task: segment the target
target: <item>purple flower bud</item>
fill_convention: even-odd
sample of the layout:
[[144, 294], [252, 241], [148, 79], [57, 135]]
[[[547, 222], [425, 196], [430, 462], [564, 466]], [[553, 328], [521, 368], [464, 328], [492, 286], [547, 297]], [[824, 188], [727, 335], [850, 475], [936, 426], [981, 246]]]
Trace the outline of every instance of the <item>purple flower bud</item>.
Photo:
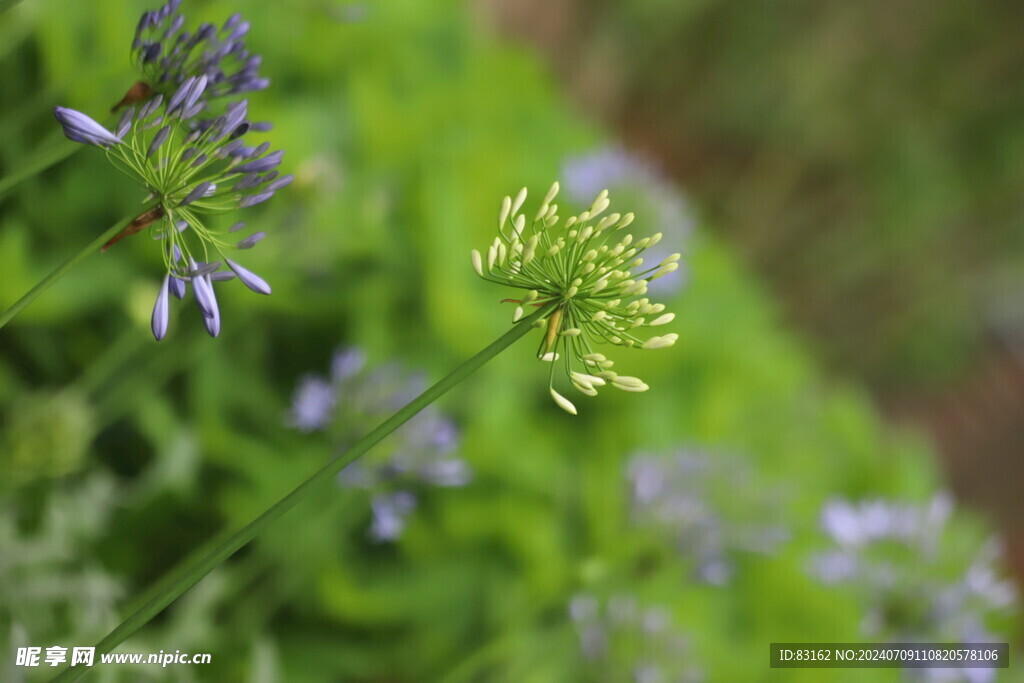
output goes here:
[[203, 23], [198, 30], [196, 34], [196, 40], [199, 41], [208, 40], [216, 35], [216, 27], [209, 23]]
[[192, 165], [193, 167], [197, 168], [203, 165], [207, 160], [207, 155], [201, 153], [195, 160]]
[[231, 233], [238, 232], [244, 228], [246, 224], [243, 222], [237, 222], [230, 227], [227, 232]]
[[161, 50], [161, 43], [152, 43], [143, 52], [143, 56], [142, 58], [143, 62], [148, 63], [152, 62], [159, 57]]
[[235, 48], [236, 44], [231, 41], [230, 36], [227, 42], [221, 45], [213, 54], [212, 60], [215, 62], [219, 62], [225, 58]]
[[57, 106], [54, 110], [55, 116], [62, 126], [66, 136], [73, 141], [97, 146], [106, 147], [121, 144], [122, 140], [106, 129], [94, 120], [82, 113], [74, 110]]
[[249, 249], [256, 245], [260, 241], [266, 237], [266, 233], [262, 231], [259, 231], [237, 243], [236, 248], [241, 249]]
[[178, 15], [172, 21], [164, 35], [164, 40], [175, 34], [182, 26], [185, 18], [184, 15]]
[[235, 173], [265, 172], [271, 170], [280, 164], [282, 160], [284, 152], [283, 150], [278, 150], [262, 158], [237, 167], [233, 169]]
[[176, 298], [180, 300], [184, 298], [186, 291], [186, 284], [182, 279], [172, 275], [169, 282], [171, 292]]
[[251, 157], [256, 148], [247, 145], [243, 145], [234, 152], [232, 152], [231, 156], [237, 159], [245, 159]]
[[270, 192], [274, 192], [291, 184], [294, 179], [294, 175], [290, 174], [277, 179], [265, 188], [265, 191]]
[[147, 11], [141, 15], [136, 31], [136, 36], [140, 36], [145, 29], [149, 27], [151, 13]]
[[221, 262], [213, 262], [209, 263], [194, 265], [188, 273], [189, 277], [195, 279], [204, 277], [218, 270], [222, 264]]
[[256, 173], [252, 173], [245, 176], [235, 185], [233, 189], [240, 192], [240, 191], [252, 189], [259, 185], [261, 181], [260, 175]]
[[169, 318], [169, 304], [168, 293], [170, 276], [168, 273], [164, 279], [153, 310], [151, 322], [152, 331], [156, 340], [159, 341], [163, 339], [167, 333]]
[[246, 208], [254, 206], [269, 200], [273, 196], [274, 192], [261, 192], [261, 193], [244, 197], [238, 204], [239, 208]]
[[158, 94], [141, 107], [137, 120], [143, 120], [149, 117], [163, 102], [163, 95]]
[[182, 199], [178, 206], [185, 206], [204, 196], [212, 184], [210, 181], [204, 181], [198, 185]]
[[267, 132], [273, 129], [273, 124], [270, 122], [253, 122], [251, 126], [250, 130], [257, 132]]
[[225, 22], [222, 28], [222, 32], [230, 32], [241, 22], [242, 18], [241, 14], [235, 13], [230, 16]]
[[202, 75], [195, 80], [189, 90], [188, 94], [185, 99], [183, 105], [183, 109], [186, 111], [194, 107], [205, 90], [207, 85], [208, 79], [206, 75]]
[[210, 278], [211, 282], [218, 282], [229, 281], [235, 278], [235, 273], [229, 270], [227, 271], [221, 271], [215, 272], [210, 274]]
[[205, 277], [195, 277], [191, 280], [197, 305], [205, 318], [211, 318], [218, 314], [218, 308], [215, 296], [213, 292], [212, 285], [206, 281]]
[[267, 295], [271, 294], [271, 288], [268, 283], [259, 276], [229, 259], [226, 260], [229, 267], [238, 277], [243, 284], [251, 290], [257, 293]]
[[192, 119], [206, 108], [206, 102], [200, 101], [193, 106], [187, 109], [182, 112], [182, 119], [187, 120]]
[[234, 128], [229, 137], [232, 140], [236, 140], [246, 134], [249, 130], [250, 124], [243, 122]]
[[226, 113], [215, 121], [214, 126], [218, 131], [213, 140], [219, 140], [229, 135], [233, 136], [233, 138], [239, 137], [249, 130], [247, 126], [240, 131], [238, 129], [244, 124], [244, 120], [247, 114], [247, 100], [241, 100], [228, 106]]
[[195, 83], [197, 77], [190, 77], [184, 81], [171, 97], [167, 105], [167, 112], [170, 113], [179, 107], [185, 100]]
[[250, 22], [243, 22], [231, 33], [230, 38], [232, 40], [237, 40], [245, 36], [249, 32], [250, 28]]
[[170, 131], [170, 126], [164, 126], [157, 132], [148, 149], [146, 157], [150, 158], [168, 138]]
[[133, 105], [124, 111], [121, 117], [115, 133], [116, 137], [122, 138], [129, 132], [130, 132], [135, 112], [135, 108]]
[[[214, 311], [213, 317], [209, 317], [203, 316], [203, 327], [205, 327], [207, 332], [215, 339], [220, 336], [220, 310]], [[213, 291], [213, 286], [211, 285], [209, 290]]]
[[220, 149], [219, 154], [222, 157], [226, 157], [232, 155], [244, 145], [244, 141], [240, 140], [234, 140]]

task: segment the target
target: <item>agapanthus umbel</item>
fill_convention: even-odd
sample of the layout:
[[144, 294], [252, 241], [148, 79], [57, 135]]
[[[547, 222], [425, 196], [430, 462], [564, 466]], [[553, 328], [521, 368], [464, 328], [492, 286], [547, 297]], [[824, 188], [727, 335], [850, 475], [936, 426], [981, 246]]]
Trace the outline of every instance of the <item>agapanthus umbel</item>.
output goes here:
[[[695, 578], [702, 582], [723, 586], [732, 579], [739, 559], [748, 553], [773, 554], [789, 537], [788, 529], [772, 521], [779, 517], [780, 492], [755, 481], [752, 470], [744, 460], [726, 455], [707, 452], [699, 448], [685, 448], [668, 454], [640, 453], [630, 458], [626, 470], [634, 522], [642, 528], [648, 528], [669, 535], [682, 557], [694, 565]], [[750, 491], [746, 496], [735, 496], [737, 490]]]
[[833, 547], [812, 557], [810, 572], [826, 585], [845, 585], [856, 592], [865, 612], [861, 627], [864, 637], [900, 642], [996, 642], [1005, 639], [989, 631], [1018, 610], [1016, 587], [1000, 572], [1000, 546], [996, 538], [968, 545], [953, 524], [953, 499], [942, 492], [923, 504], [881, 499], [861, 501], [830, 500], [822, 507], [821, 524]]
[[[425, 490], [436, 487], [461, 487], [469, 483], [472, 473], [467, 463], [456, 455], [460, 435], [453, 421], [432, 405], [415, 416], [381, 447], [385, 449], [370, 460], [351, 463], [339, 474], [339, 481], [343, 486], [370, 491], [372, 519], [368, 534], [376, 543], [398, 540]], [[304, 377], [294, 395], [288, 423], [305, 432], [330, 430], [342, 449], [355, 441], [365, 426], [382, 420], [421, 393], [425, 387], [421, 377], [409, 375], [396, 365], [385, 365], [369, 371], [365, 365], [365, 355], [360, 349], [341, 349], [332, 358], [330, 377], [314, 375]]]
[[104, 247], [148, 227], [153, 238], [160, 241], [166, 272], [153, 313], [152, 330], [158, 341], [167, 333], [169, 314], [169, 293], [182, 299], [190, 283], [209, 334], [217, 336], [220, 330], [220, 316], [212, 283], [237, 276], [252, 291], [269, 295], [272, 289], [262, 278], [225, 256], [228, 250], [251, 248], [265, 236], [260, 231], [238, 241], [236, 234], [246, 225], [239, 222], [226, 229], [216, 229], [204, 223], [207, 217], [262, 203], [293, 181], [293, 175], [279, 176], [277, 169], [284, 151], [269, 152], [270, 142], [249, 147], [243, 138], [250, 128], [245, 100], [229, 104], [225, 113], [199, 127], [193, 119], [203, 109], [202, 96], [208, 83], [206, 76], [188, 78], [169, 99], [158, 94], [139, 108], [131, 107], [124, 112], [115, 131], [109, 131], [83, 113], [57, 106], [54, 112], [69, 139], [104, 148], [108, 158], [119, 169], [145, 186], [153, 205]]
[[515, 198], [505, 197], [500, 212], [498, 233], [485, 256], [475, 249], [471, 254], [473, 266], [480, 278], [526, 291], [520, 299], [506, 299], [517, 304], [513, 320], [523, 318], [526, 307], [554, 306], [542, 324], [546, 330], [537, 354], [541, 360], [552, 363], [548, 389], [558, 406], [574, 415], [577, 407], [554, 388], [555, 363], [561, 362], [572, 385], [583, 394], [593, 397], [606, 384], [627, 392], [646, 392], [648, 385], [636, 377], [619, 375], [611, 369], [615, 363], [597, 350], [606, 345], [644, 349], [666, 348], [676, 343], [677, 333], [640, 337], [642, 329], [670, 324], [675, 314], [665, 312], [665, 306], [643, 297], [650, 282], [678, 269], [679, 253], [673, 254], [652, 267], [644, 266], [643, 252], [660, 241], [661, 233], [634, 241], [633, 235], [623, 231], [634, 219], [633, 213], [603, 215], [610, 205], [607, 190], [601, 192], [587, 211], [561, 222], [553, 203], [560, 186], [554, 183], [528, 227], [526, 216], [519, 212], [528, 193], [524, 187]]
[[203, 76], [208, 80], [203, 99], [208, 102], [215, 99], [268, 88], [269, 80], [258, 75], [262, 57], [250, 53], [243, 41], [251, 25], [238, 14], [231, 15], [220, 28], [210, 23], [202, 23], [194, 33], [183, 30], [185, 16], [178, 11], [182, 0], [171, 0], [157, 10], [145, 12], [140, 19], [132, 45], [132, 61], [144, 78], [133, 87], [119, 105], [140, 102], [156, 92], [168, 96], [189, 78]]
[[569, 604], [568, 612], [576, 632], [584, 665], [585, 680], [628, 681], [635, 683], [652, 683], [667, 681], [686, 683], [705, 680], [706, 676], [693, 663], [693, 654], [689, 636], [675, 625], [671, 612], [664, 606], [642, 606], [633, 595], [619, 594], [604, 599], [589, 593], [582, 593], [573, 597]]

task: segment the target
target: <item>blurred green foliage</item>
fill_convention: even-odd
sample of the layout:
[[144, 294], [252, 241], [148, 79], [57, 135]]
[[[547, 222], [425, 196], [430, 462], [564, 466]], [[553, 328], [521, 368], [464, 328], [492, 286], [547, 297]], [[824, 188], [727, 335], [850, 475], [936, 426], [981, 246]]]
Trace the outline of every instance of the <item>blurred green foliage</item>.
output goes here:
[[927, 389], [957, 376], [1005, 324], [991, 309], [1021, 304], [1024, 233], [1021, 229], [1024, 133], [1024, 88], [1015, 76], [1024, 66], [1017, 30], [1024, 15], [1021, 4], [1006, 0], [914, 2], [821, 0], [739, 3], [717, 0], [498, 2], [523, 32], [543, 42], [579, 94], [634, 143], [662, 160], [705, 201], [721, 230], [787, 302], [787, 315], [802, 324], [835, 367], [859, 371], [881, 390]]
[[[287, 150], [285, 166], [297, 183], [244, 218], [271, 234], [246, 262], [272, 282], [274, 296], [260, 299], [228, 286], [220, 294], [224, 332], [218, 341], [207, 338], [192, 305], [180, 305], [165, 342], [153, 343], [147, 324], [160, 273], [159, 256], [143, 233], [89, 259], [8, 327], [0, 338], [3, 467], [17, 466], [24, 479], [0, 489], [0, 667], [6, 681], [26, 674], [9, 662], [17, 645], [89, 645], [163, 576], [220, 533], [248, 522], [332, 455], [329, 441], [287, 428], [284, 417], [299, 376], [323, 370], [338, 345], [366, 348], [371, 365], [397, 359], [436, 378], [507, 329], [512, 311], [497, 304], [503, 294], [479, 282], [469, 265], [468, 250], [491, 238], [501, 196], [523, 185], [543, 194], [567, 155], [591, 148], [603, 135], [568, 106], [537, 59], [519, 47], [499, 43], [463, 3], [400, 1], [369, 5], [358, 22], [345, 5], [310, 0], [288, 3], [188, 2], [187, 13], [216, 21], [241, 8], [254, 25], [250, 40], [274, 85], [250, 99], [254, 117], [276, 123], [267, 138]], [[855, 591], [816, 583], [805, 568], [811, 554], [828, 544], [817, 528], [820, 508], [829, 498], [884, 496], [924, 502], [940, 484], [926, 443], [886, 429], [859, 388], [823, 380], [812, 358], [779, 323], [779, 310], [721, 242], [700, 229], [683, 248], [690, 281], [671, 301], [681, 342], [667, 352], [626, 355], [618, 364], [649, 382], [651, 392], [578, 401], [581, 415], [573, 419], [552, 406], [530, 343], [514, 346], [440, 403], [462, 430], [461, 455], [476, 472], [471, 486], [426, 494], [401, 540], [390, 546], [368, 541], [369, 495], [335, 486], [323, 488], [120, 649], [213, 652], [210, 667], [99, 667], [95, 680], [345, 681], [592, 680], [579, 655], [567, 607], [574, 594], [630, 595], [668, 609], [673, 623], [690, 637], [685, 657], [712, 680], [821, 680], [818, 671], [770, 673], [766, 660], [769, 641], [857, 641], [863, 613]], [[0, 175], [15, 172], [23, 160], [57, 142], [50, 106], [60, 104], [95, 113], [105, 111], [134, 79], [126, 57], [132, 29], [145, 3], [122, 1], [30, 0], [2, 18]], [[783, 491], [772, 520], [792, 533], [776, 554], [737, 553], [735, 578], [724, 588], [691, 581], [692, 562], [663, 535], [639, 530], [631, 519], [624, 468], [633, 451], [674, 449], [692, 443], [746, 459], [755, 478], [718, 494], [744, 497], [764, 488]], [[91, 148], [0, 198], [0, 303], [11, 302], [71, 251], [139, 204], [142, 196]], [[975, 520], [958, 519], [954, 530], [963, 547], [975, 548], [987, 532]], [[42, 576], [51, 587], [29, 602], [25, 588]], [[90, 575], [103, 580], [90, 601], [82, 598]], [[838, 672], [831, 680], [865, 680], [861, 672]], [[896, 672], [880, 672], [871, 680], [898, 680]], [[957, 569], [969, 559], [943, 558]]]

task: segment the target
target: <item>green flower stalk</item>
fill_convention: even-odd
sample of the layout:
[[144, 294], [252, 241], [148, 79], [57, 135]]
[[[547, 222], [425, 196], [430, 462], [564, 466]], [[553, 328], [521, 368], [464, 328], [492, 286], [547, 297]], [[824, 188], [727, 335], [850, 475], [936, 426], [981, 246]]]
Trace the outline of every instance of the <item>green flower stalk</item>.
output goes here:
[[554, 379], [556, 364], [561, 362], [571, 385], [586, 396], [596, 396], [599, 387], [608, 385], [627, 392], [644, 392], [650, 387], [637, 377], [620, 375], [612, 369], [615, 363], [598, 350], [608, 346], [657, 350], [675, 344], [678, 334], [643, 335], [643, 328], [659, 327], [672, 322], [675, 316], [644, 296], [650, 282], [678, 269], [680, 254], [673, 254], [650, 268], [644, 263], [643, 252], [660, 241], [661, 233], [634, 241], [633, 234], [623, 232], [634, 220], [633, 213], [604, 215], [610, 205], [607, 189], [601, 192], [587, 211], [560, 222], [557, 205], [552, 204], [560, 188], [557, 182], [552, 185], [529, 226], [521, 209], [528, 193], [524, 187], [514, 199], [506, 195], [500, 211], [497, 235], [485, 255], [474, 249], [470, 256], [476, 274], [490, 282], [526, 291], [522, 298], [503, 300], [517, 304], [513, 318], [515, 322], [522, 318], [526, 307], [551, 306], [551, 313], [535, 324], [546, 329], [536, 355], [541, 361], [550, 363], [549, 392], [559, 407], [575, 416], [577, 407], [556, 389]]
[[[141, 628], [209, 573], [295, 506], [317, 487], [334, 479], [340, 471], [357, 460], [373, 447], [507, 348], [530, 332], [535, 321], [549, 315], [548, 307], [542, 307], [514, 325], [510, 330], [452, 371], [330, 461], [240, 530], [209, 546], [207, 551], [199, 553], [176, 571], [151, 594], [149, 598], [103, 639], [96, 644], [96, 656], [110, 651]], [[79, 666], [65, 668], [53, 681], [58, 682], [73, 681], [87, 672], [88, 668]]]
[[[632, 215], [598, 217], [609, 207], [607, 192], [601, 192], [591, 209], [558, 225], [557, 208], [551, 204], [559, 188], [553, 185], [528, 232], [520, 210], [527, 192], [521, 191], [514, 202], [506, 196], [499, 221], [499, 235], [488, 252], [486, 271], [481, 253], [473, 251], [475, 269], [485, 279], [526, 290], [518, 305], [512, 328], [388, 418], [241, 529], [190, 560], [96, 646], [97, 654], [106, 653], [137, 631], [180, 596], [306, 497], [315, 487], [322, 485], [519, 339], [538, 327], [547, 329], [537, 356], [553, 364], [562, 356], [571, 381], [584, 394], [592, 395], [606, 383], [627, 391], [644, 391], [648, 387], [641, 380], [613, 373], [611, 362], [592, 348], [601, 344], [652, 349], [672, 346], [678, 335], [637, 337], [639, 328], [659, 326], [673, 320], [660, 304], [652, 304], [643, 297], [648, 282], [678, 268], [679, 255], [673, 255], [653, 268], [643, 269], [639, 253], [660, 239], [660, 234], [633, 243], [630, 235], [619, 232], [633, 221]], [[113, 146], [106, 134], [79, 120], [80, 128], [71, 132]], [[575, 406], [553, 389], [553, 369], [550, 390], [558, 405], [575, 414]], [[85, 672], [84, 668], [66, 668], [55, 681], [72, 681]], [[573, 359], [586, 372], [574, 370]], [[526, 315], [525, 307], [537, 308]]]

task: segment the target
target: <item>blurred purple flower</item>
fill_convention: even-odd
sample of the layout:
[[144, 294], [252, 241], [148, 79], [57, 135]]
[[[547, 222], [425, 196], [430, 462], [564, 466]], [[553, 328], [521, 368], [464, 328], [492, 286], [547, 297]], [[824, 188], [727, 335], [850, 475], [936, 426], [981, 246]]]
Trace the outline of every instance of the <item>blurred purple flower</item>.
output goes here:
[[579, 641], [580, 654], [589, 673], [595, 677], [586, 680], [632, 681], [636, 683], [647, 683], [651, 681], [665, 681], [694, 682], [704, 680], [704, 674], [691, 663], [689, 638], [673, 625], [670, 612], [662, 606], [641, 607], [632, 595], [615, 595], [602, 601], [588, 592], [574, 596], [570, 601], [568, 611]]
[[391, 542], [398, 539], [405, 527], [407, 517], [416, 507], [416, 497], [407, 491], [396, 491], [392, 492], [374, 495], [371, 503], [373, 518], [369, 532], [370, 537], [377, 542]]
[[[789, 538], [789, 532], [783, 527], [770, 521], [777, 514], [775, 492], [750, 485], [751, 471], [738, 459], [691, 449], [683, 449], [667, 455], [640, 453], [629, 460], [626, 475], [630, 487], [633, 517], [637, 525], [658, 530], [671, 536], [681, 554], [695, 563], [696, 579], [706, 583], [722, 586], [731, 579], [736, 555], [746, 552], [772, 553]], [[734, 492], [740, 489], [760, 492], [756, 495], [737, 497]]]
[[[993, 539], [986, 543], [972, 556], [964, 558], [961, 543], [950, 544], [953, 501], [947, 493], [939, 493], [924, 505], [877, 499], [854, 503], [842, 500], [827, 501], [821, 511], [822, 530], [835, 547], [812, 556], [809, 568], [810, 574], [826, 585], [845, 585], [858, 593], [865, 609], [861, 627], [865, 636], [899, 642], [996, 642], [1004, 639], [989, 633], [986, 624], [993, 615], [1016, 609], [1017, 593], [1013, 584], [999, 575], [1000, 548]], [[918, 674], [925, 680], [990, 680], [983, 669], [949, 670], [943, 674], [956, 673], [952, 679], [936, 677], [932, 670]]]
[[324, 429], [331, 422], [337, 401], [335, 390], [332, 384], [317, 376], [310, 375], [302, 378], [293, 396], [291, 413], [287, 422], [291, 426], [295, 427], [304, 432], [310, 432]]
[[[378, 542], [394, 541], [401, 535], [407, 518], [416, 508], [419, 492], [432, 487], [461, 487], [471, 482], [472, 474], [467, 463], [453, 454], [459, 446], [459, 434], [454, 422], [430, 405], [404, 425], [378, 450], [376, 458], [351, 464], [339, 474], [339, 482], [346, 487], [364, 489], [371, 493], [372, 520], [369, 537]], [[313, 376], [304, 377], [295, 393], [287, 422], [305, 432], [332, 429], [340, 444], [352, 443], [367, 428], [381, 422], [420, 393], [426, 385], [422, 376], [405, 372], [397, 365], [387, 365], [371, 370], [366, 368], [366, 355], [360, 348], [344, 348], [334, 353], [329, 377]]]
[[[688, 201], [678, 188], [651, 163], [630, 153], [620, 146], [606, 146], [565, 160], [562, 167], [563, 189], [569, 198], [578, 203], [585, 203], [605, 188], [621, 194], [633, 194], [632, 200], [647, 204], [646, 210], [637, 214], [651, 216], [651, 232], [661, 232], [664, 236], [660, 243], [646, 252], [645, 262], [658, 263], [671, 254], [683, 251], [683, 246], [693, 231], [696, 221]], [[649, 291], [658, 294], [672, 293], [685, 285], [686, 269], [682, 268], [650, 283]]]

